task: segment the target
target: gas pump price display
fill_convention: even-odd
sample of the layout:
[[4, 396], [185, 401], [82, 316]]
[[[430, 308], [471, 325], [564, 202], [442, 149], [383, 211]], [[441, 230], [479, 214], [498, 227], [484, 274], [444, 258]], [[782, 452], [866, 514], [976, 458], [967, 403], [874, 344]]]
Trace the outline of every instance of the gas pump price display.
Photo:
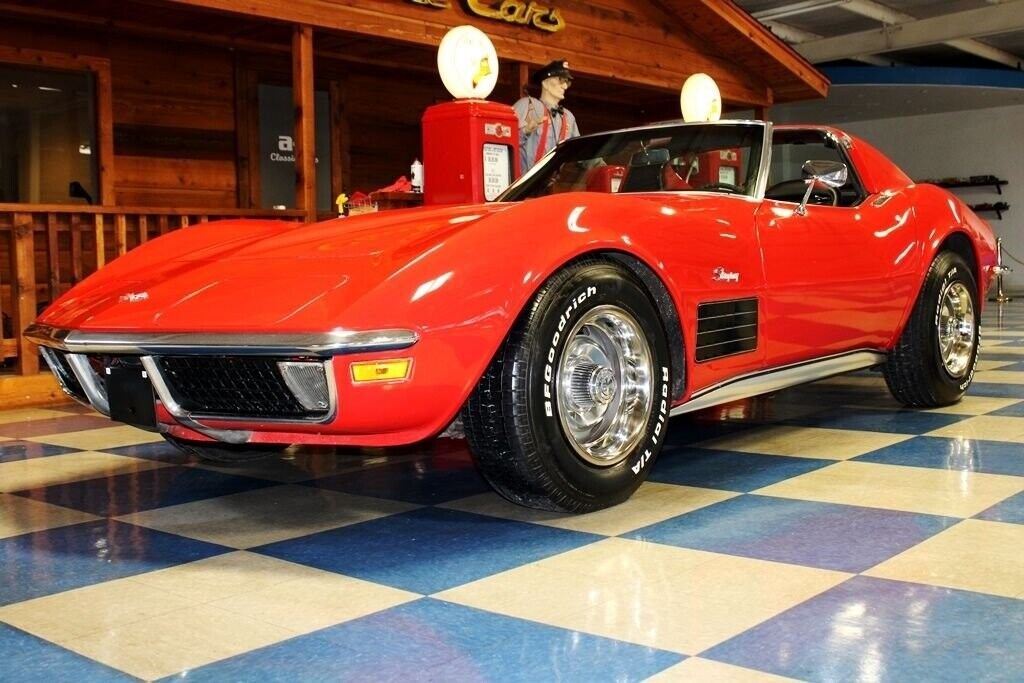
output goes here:
[[492, 201], [511, 184], [511, 149], [508, 145], [491, 143], [484, 143], [483, 148], [483, 171], [484, 193], [486, 201]]

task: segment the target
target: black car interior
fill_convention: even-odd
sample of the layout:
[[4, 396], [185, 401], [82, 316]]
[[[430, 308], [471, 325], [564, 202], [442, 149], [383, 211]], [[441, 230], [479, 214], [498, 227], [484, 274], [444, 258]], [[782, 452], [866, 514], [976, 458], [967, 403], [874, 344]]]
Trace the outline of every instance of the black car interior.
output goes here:
[[773, 133], [772, 154], [766, 198], [785, 202], [800, 203], [804, 196], [807, 186], [802, 174], [803, 163], [810, 160], [840, 161], [848, 166], [848, 182], [836, 190], [820, 186], [814, 187], [808, 204], [853, 207], [858, 205], [867, 197], [860, 181], [846, 154], [834, 138], [818, 130], [784, 130]]

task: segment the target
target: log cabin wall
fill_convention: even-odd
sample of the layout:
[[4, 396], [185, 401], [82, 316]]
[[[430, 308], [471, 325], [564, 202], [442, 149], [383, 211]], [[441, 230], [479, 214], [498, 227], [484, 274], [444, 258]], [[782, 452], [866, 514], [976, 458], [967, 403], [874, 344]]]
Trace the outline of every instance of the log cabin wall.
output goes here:
[[[110, 33], [99, 39], [82, 38], [81, 32], [27, 21], [9, 21], [0, 26], [0, 44], [28, 49], [45, 43], [47, 50], [103, 57], [111, 61], [114, 138], [114, 194], [116, 205], [135, 207], [248, 208], [258, 205], [246, 188], [240, 187], [238, 167], [252, 150], [238, 150], [237, 121], [246, 100], [238, 98], [239, 80], [252, 73], [257, 81], [290, 86], [290, 60], [284, 49], [261, 54], [201, 44]], [[421, 152], [420, 119], [426, 106], [449, 99], [433, 66], [433, 51], [415, 46], [408, 48], [426, 67], [416, 70], [345, 61], [334, 55], [317, 57], [317, 88], [328, 89], [333, 82], [344, 103], [343, 119], [348, 133], [336, 141], [345, 160], [337, 189], [369, 191], [393, 182]], [[602, 92], [607, 85], [582, 77], [570, 90], [566, 101], [586, 133], [676, 116], [676, 97], [664, 92], [654, 102], [629, 105]], [[511, 103], [520, 97], [515, 63], [505, 63], [493, 100]]]

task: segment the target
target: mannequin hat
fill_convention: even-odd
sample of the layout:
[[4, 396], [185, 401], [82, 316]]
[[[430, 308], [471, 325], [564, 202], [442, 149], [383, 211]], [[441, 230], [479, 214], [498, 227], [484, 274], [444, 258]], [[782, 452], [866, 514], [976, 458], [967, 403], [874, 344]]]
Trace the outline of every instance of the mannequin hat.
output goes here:
[[573, 76], [569, 68], [569, 64], [567, 60], [559, 59], [552, 62], [534, 72], [531, 77], [531, 82], [538, 85], [548, 78], [553, 77], [563, 77], [572, 80]]

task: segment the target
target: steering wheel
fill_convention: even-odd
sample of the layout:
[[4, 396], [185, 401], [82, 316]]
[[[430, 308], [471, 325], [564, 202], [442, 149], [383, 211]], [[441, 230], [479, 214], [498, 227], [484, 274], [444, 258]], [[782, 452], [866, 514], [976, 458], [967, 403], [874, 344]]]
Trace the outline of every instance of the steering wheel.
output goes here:
[[721, 189], [738, 194], [743, 194], [743, 190], [738, 186], [730, 183], [720, 182], [704, 184], [703, 186], [696, 188], [701, 191], [711, 191]]
[[831, 206], [838, 206], [839, 200], [839, 194], [835, 188], [828, 186], [820, 185], [822, 186], [816, 186], [812, 191], [811, 196], [812, 200], [816, 192], [823, 191], [827, 193], [831, 196]]

